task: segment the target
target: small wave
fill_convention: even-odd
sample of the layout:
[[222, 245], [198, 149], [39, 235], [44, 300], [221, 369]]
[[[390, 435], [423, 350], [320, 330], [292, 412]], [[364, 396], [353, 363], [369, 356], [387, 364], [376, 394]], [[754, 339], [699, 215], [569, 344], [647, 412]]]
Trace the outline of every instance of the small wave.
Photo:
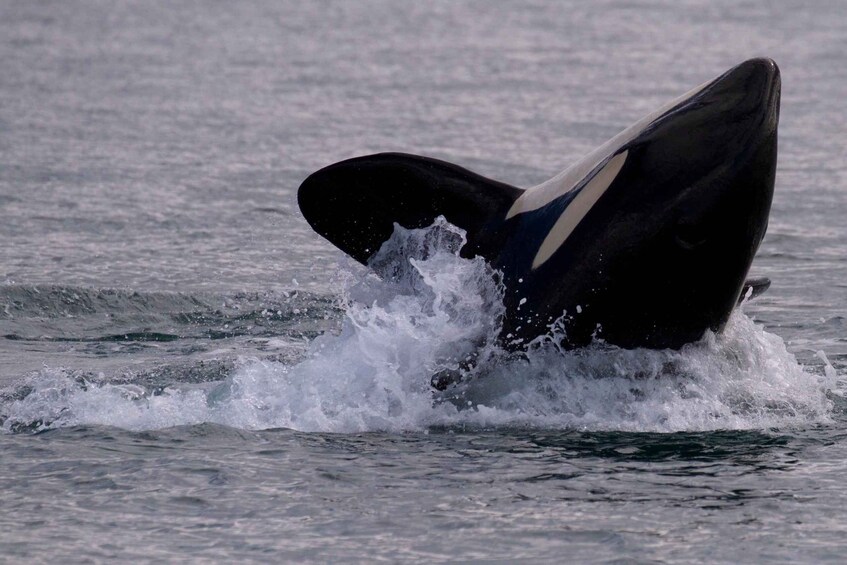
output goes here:
[[114, 289], [96, 289], [50, 285], [26, 285], [8, 284], [0, 286], [0, 319], [16, 319], [32, 317], [52, 318], [134, 312], [150, 313], [207, 310], [210, 306], [201, 298], [179, 293], [143, 293]]
[[[463, 259], [458, 256], [465, 234], [442, 219], [430, 228], [417, 230], [398, 229], [371, 262], [376, 272], [347, 276], [344, 315], [339, 333], [325, 333], [311, 342], [304, 359], [296, 363], [243, 359], [223, 382], [149, 389], [133, 383], [92, 383], [57, 370], [46, 370], [29, 380], [24, 393], [10, 394], [0, 401], [0, 420], [7, 431], [99, 424], [138, 430], [213, 422], [242, 429], [289, 428], [304, 431], [343, 432], [428, 430], [433, 427], [514, 427], [661, 432], [783, 428], [831, 422], [831, 392], [839, 382], [829, 363], [821, 375], [806, 371], [779, 339], [736, 310], [724, 331], [676, 351], [625, 350], [599, 343], [577, 351], [562, 351], [555, 336], [539, 340], [526, 354], [516, 355], [499, 350], [496, 339], [503, 310], [502, 290], [489, 266], [481, 259]], [[441, 370], [465, 371], [465, 380], [443, 393], [435, 393], [429, 379]]]
[[100, 342], [130, 341], [141, 342], [163, 342], [181, 339], [223, 339], [243, 335], [268, 337], [290, 334], [313, 337], [326, 328], [322, 321], [337, 319], [341, 313], [334, 298], [297, 290], [275, 293], [240, 293], [224, 296], [209, 294], [193, 294], [158, 292], [147, 293], [116, 289], [103, 289], [42, 285], [0, 285], [0, 336], [10, 340]]

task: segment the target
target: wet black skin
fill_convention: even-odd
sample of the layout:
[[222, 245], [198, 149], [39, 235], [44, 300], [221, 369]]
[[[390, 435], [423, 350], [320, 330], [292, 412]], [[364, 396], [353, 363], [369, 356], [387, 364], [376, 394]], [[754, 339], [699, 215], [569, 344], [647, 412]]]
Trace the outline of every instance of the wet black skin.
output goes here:
[[504, 274], [506, 313], [501, 339], [506, 346], [519, 350], [537, 336], [546, 334], [558, 318], [565, 331], [564, 346], [578, 347], [598, 338], [622, 347], [675, 348], [700, 339], [706, 330], [721, 331], [740, 297], [750, 265], [766, 230], [773, 191], [776, 164], [780, 82], [778, 67], [768, 59], [753, 59], [734, 67], [690, 99], [665, 113], [629, 142], [608, 155], [629, 151], [625, 163], [613, 182], [558, 250], [535, 270], [530, 267], [540, 245], [570, 200], [566, 195], [541, 208], [505, 220], [506, 213], [522, 191], [442, 161], [403, 154], [379, 154], [343, 161], [314, 173], [301, 185], [298, 195], [301, 211], [315, 230], [363, 264], [391, 234], [394, 221], [406, 227], [426, 227], [440, 214], [468, 232], [468, 243], [462, 251], [465, 256], [481, 255]]

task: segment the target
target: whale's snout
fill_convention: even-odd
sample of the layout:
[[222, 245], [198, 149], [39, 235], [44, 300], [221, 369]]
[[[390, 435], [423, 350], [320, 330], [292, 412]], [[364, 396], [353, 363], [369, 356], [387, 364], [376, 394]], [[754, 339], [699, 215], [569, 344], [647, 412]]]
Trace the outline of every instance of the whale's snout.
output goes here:
[[771, 58], [752, 58], [741, 63], [732, 69], [729, 70], [727, 74], [732, 75], [740, 75], [749, 79], [758, 80], [763, 80], [767, 84], [772, 84], [779, 81], [780, 73], [778, 66]]
[[737, 65], [715, 80], [713, 84], [707, 88], [704, 97], [706, 101], [723, 107], [724, 117], [729, 123], [739, 120], [751, 121], [755, 123], [761, 134], [766, 135], [776, 131], [778, 124], [781, 88], [781, 75], [777, 65], [771, 58], [754, 58]]

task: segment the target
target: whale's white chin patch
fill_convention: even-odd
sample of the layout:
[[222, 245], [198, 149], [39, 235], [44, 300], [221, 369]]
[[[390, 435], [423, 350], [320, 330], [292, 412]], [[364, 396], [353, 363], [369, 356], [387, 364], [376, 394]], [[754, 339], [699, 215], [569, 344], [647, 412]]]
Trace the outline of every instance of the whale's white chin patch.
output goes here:
[[578, 193], [566, 208], [554, 225], [542, 243], [532, 263], [532, 269], [536, 269], [550, 258], [556, 250], [560, 248], [589, 211], [606, 191], [620, 172], [626, 160], [628, 151], [624, 151], [611, 158]]

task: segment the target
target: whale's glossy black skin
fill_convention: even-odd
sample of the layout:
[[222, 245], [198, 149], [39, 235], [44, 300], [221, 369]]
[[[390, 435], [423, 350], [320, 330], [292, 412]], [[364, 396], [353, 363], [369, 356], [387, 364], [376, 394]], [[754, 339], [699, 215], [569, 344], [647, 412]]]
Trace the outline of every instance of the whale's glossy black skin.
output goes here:
[[[462, 255], [484, 257], [504, 275], [506, 313], [501, 338], [505, 346], [518, 350], [559, 320], [565, 331], [564, 346], [582, 346], [596, 337], [621, 347], [675, 348], [700, 339], [706, 330], [720, 331], [737, 303], [755, 253], [765, 233], [773, 192], [777, 153], [780, 76], [776, 64], [768, 59], [752, 59], [743, 63], [621, 133], [567, 172], [526, 192], [440, 160], [389, 152], [351, 159], [326, 167], [305, 179], [297, 194], [301, 210], [312, 228], [363, 264], [390, 237], [395, 222], [407, 228], [425, 227], [440, 215], [469, 233]], [[539, 252], [564, 214], [580, 218], [561, 243], [548, 246], [548, 254]], [[574, 205], [602, 175], [603, 168], [613, 171], [593, 205]]]

